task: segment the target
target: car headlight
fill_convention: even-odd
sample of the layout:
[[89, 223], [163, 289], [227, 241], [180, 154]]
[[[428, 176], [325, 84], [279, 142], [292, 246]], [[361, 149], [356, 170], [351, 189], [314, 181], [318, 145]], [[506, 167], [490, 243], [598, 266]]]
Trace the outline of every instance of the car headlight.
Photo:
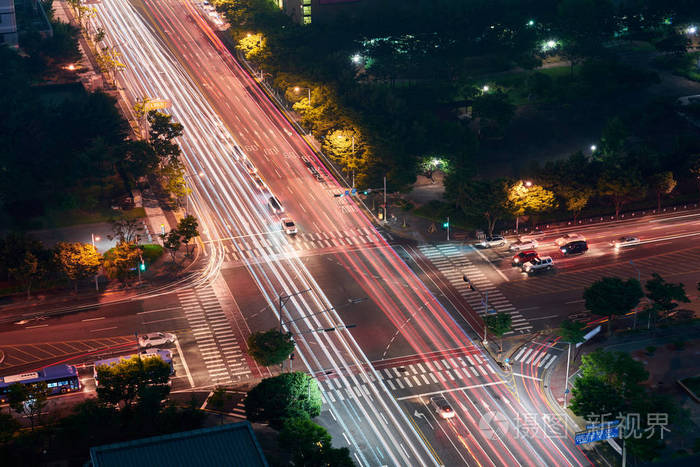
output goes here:
[[519, 263], [520, 259], [519, 261], [519, 258], [515, 258], [514, 261], [515, 263]]
[[561, 252], [564, 253], [566, 253], [567, 249], [566, 251], [566, 248], [561, 248]]

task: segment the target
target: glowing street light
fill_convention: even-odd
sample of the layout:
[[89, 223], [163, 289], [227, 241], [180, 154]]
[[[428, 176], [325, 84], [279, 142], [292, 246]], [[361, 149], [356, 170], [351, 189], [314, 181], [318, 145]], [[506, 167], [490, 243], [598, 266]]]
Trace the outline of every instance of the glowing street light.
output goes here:
[[294, 90], [295, 93], [299, 93], [302, 89], [306, 89], [308, 92], [308, 99], [309, 107], [311, 104], [311, 89], [297, 86], [296, 87], [295, 85]]
[[591, 151], [594, 152], [597, 150], [597, 146], [595, 145], [591, 145], [590, 148]]
[[526, 181], [524, 181], [524, 186], [528, 188], [532, 186], [532, 182], [528, 180]]
[[697, 26], [692, 25], [687, 28], [685, 32], [689, 35], [693, 35], [697, 33]]
[[542, 43], [541, 48], [542, 51], [545, 52], [552, 50], [556, 48], [558, 44], [556, 40], [551, 39]]
[[352, 62], [355, 64], [360, 64], [362, 60], [362, 56], [358, 53], [359, 54], [354, 54], [351, 58]]
[[488, 85], [484, 85], [482, 88], [483, 93], [484, 92], [488, 92], [490, 88]]
[[535, 23], [534, 20], [529, 20], [527, 24], [527, 25], [531, 27], [534, 26]]

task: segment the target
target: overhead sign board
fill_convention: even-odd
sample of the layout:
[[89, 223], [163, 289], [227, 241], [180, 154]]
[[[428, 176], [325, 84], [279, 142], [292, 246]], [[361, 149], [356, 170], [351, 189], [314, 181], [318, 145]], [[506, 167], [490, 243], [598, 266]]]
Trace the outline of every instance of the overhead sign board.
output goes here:
[[591, 430], [587, 431], [579, 432], [575, 434], [575, 444], [578, 445], [585, 444], [593, 442], [605, 440], [611, 438], [615, 438], [619, 437], [619, 426], [611, 426], [598, 430]]
[[168, 108], [172, 106], [172, 102], [167, 99], [153, 99], [146, 102], [144, 106], [144, 111], [147, 112], [160, 109]]

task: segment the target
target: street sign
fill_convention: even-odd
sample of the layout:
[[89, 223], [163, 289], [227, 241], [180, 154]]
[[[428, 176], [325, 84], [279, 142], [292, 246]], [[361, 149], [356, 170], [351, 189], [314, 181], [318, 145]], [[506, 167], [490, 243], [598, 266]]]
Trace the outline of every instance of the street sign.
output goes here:
[[350, 190], [345, 190], [345, 195], [349, 195], [348, 196], [350, 195]]
[[357, 189], [356, 188], [352, 188], [351, 192], [354, 196], [357, 192]]
[[579, 432], [575, 434], [575, 445], [585, 444], [598, 441], [606, 440], [606, 439], [619, 437], [619, 427], [615, 426], [615, 427], [610, 426], [603, 429], [598, 430], [594, 430]]

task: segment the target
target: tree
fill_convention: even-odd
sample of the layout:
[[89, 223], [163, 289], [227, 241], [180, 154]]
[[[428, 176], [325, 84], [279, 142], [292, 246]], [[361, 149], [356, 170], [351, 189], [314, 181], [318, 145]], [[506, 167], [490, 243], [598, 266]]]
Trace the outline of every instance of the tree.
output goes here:
[[142, 358], [136, 355], [127, 360], [123, 360], [118, 363], [110, 365], [102, 365], [97, 367], [97, 379], [100, 383], [97, 387], [97, 393], [99, 401], [106, 404], [130, 408], [135, 401], [143, 399], [148, 402], [157, 401], [158, 405], [170, 392], [169, 380], [170, 376], [170, 366], [158, 356]]
[[510, 331], [512, 327], [512, 318], [510, 314], [505, 312], [497, 312], [499, 313], [487, 315], [484, 320], [489, 331], [500, 339], [499, 346], [499, 355], [502, 351], [502, 347], [503, 335]]
[[247, 60], [251, 61], [257, 64], [262, 64], [269, 58], [270, 54], [267, 44], [267, 38], [261, 33], [252, 34], [248, 33], [238, 41], [236, 48], [242, 52]]
[[35, 420], [40, 416], [42, 411], [46, 405], [48, 391], [46, 383], [41, 382], [30, 385], [25, 385], [18, 383], [12, 384], [9, 388], [8, 398], [9, 406], [16, 412], [21, 415], [28, 417], [30, 421], [32, 431], [34, 430]]
[[7, 269], [11, 276], [16, 280], [21, 283], [27, 294], [27, 299], [31, 299], [31, 288], [34, 281], [43, 276], [45, 269], [37, 256], [30, 251], [26, 251], [21, 259], [19, 264], [15, 267]]
[[252, 334], [247, 339], [249, 355], [259, 364], [265, 366], [270, 366], [283, 363], [290, 355], [293, 351], [295, 346], [291, 333], [283, 333], [274, 328], [264, 332], [259, 331]]
[[179, 145], [173, 140], [183, 134], [184, 128], [182, 124], [176, 122], [172, 122], [172, 116], [155, 110], [148, 112], [147, 117], [149, 124], [149, 141], [159, 159], [162, 165], [166, 165], [172, 163], [179, 163], [179, 157], [181, 153]]
[[454, 200], [455, 206], [461, 210], [467, 216], [473, 215], [485, 218], [487, 222], [487, 233], [492, 236], [497, 222], [510, 214], [506, 209], [507, 201], [507, 183], [503, 180], [469, 180], [456, 174], [452, 174], [446, 180], [446, 194], [449, 198]]
[[166, 234], [159, 234], [163, 242], [163, 247], [168, 251], [171, 256], [171, 260], [174, 264], [176, 254], [182, 244], [182, 236], [178, 230], [175, 229]]
[[105, 253], [103, 266], [107, 276], [113, 279], [118, 279], [121, 283], [126, 283], [129, 277], [134, 275], [133, 271], [137, 267], [140, 256], [140, 250], [134, 242], [119, 241], [114, 248]]
[[698, 187], [700, 190], [700, 154], [695, 154], [697, 155], [690, 156], [689, 171], [691, 175], [696, 181]]
[[625, 315], [638, 305], [640, 300], [643, 296], [643, 293], [640, 282], [632, 278], [625, 281], [616, 277], [603, 277], [584, 290], [583, 296], [586, 309], [599, 316], [604, 316], [608, 318], [608, 335], [612, 334], [612, 323], [614, 316]]
[[279, 438], [280, 447], [292, 454], [292, 461], [295, 466], [329, 466], [350, 467], [354, 465], [347, 448], [335, 449], [331, 443], [332, 439], [327, 430], [307, 418], [301, 417], [285, 419]]
[[574, 221], [576, 221], [592, 196], [593, 196], [594, 192], [593, 188], [574, 182], [572, 182], [562, 187], [557, 191], [565, 200], [566, 209], [572, 213]]
[[356, 129], [352, 128], [334, 130], [328, 133], [325, 138], [322, 145], [324, 152], [345, 167], [348, 174], [351, 172], [360, 171], [364, 164], [364, 160], [365, 144], [361, 135]]
[[673, 191], [677, 184], [672, 171], [666, 171], [664, 172], [656, 173], [650, 177], [650, 185], [651, 187], [657, 195], [657, 211], [661, 211], [661, 196], [669, 194]]
[[562, 337], [562, 341], [572, 344], [576, 344], [584, 341], [585, 331], [585, 324], [581, 322], [568, 320], [563, 320], [560, 327], [558, 334]]
[[601, 138], [600, 151], [606, 159], [614, 161], [620, 158], [623, 152], [626, 142], [630, 135], [629, 130], [622, 120], [618, 117], [613, 117], [607, 121], [602, 133]]
[[174, 197], [179, 205], [181, 200], [191, 192], [190, 188], [187, 185], [185, 177], [185, 171], [181, 164], [175, 158], [171, 162], [161, 167], [160, 173], [164, 189]]
[[74, 284], [75, 293], [77, 290], [77, 285], [79, 280], [94, 276], [98, 273], [102, 261], [102, 257], [94, 246], [90, 244], [78, 242], [59, 242], [56, 246], [56, 260], [61, 267], [64, 273]]
[[301, 372], [282, 373], [275, 377], [264, 379], [248, 393], [245, 403], [246, 416], [250, 421], [267, 422], [274, 428], [280, 429], [284, 419], [294, 416], [313, 417], [320, 415], [322, 401], [320, 391], [313, 377]]
[[117, 51], [112, 47], [103, 47], [102, 50], [97, 52], [95, 58], [100, 71], [110, 76], [114, 83], [116, 79], [115, 73], [120, 70], [121, 70], [127, 67], [121, 60], [121, 53]]
[[570, 406], [569, 406], [574, 413], [581, 416], [587, 416], [591, 414], [602, 414], [606, 413], [615, 414], [622, 412], [625, 403], [611, 385], [597, 378], [583, 376], [576, 379], [571, 391], [572, 394]]
[[111, 220], [110, 222], [113, 234], [107, 236], [111, 240], [115, 239], [119, 242], [134, 243], [138, 241], [138, 235], [143, 229], [143, 224], [136, 219], [132, 219], [124, 217]]
[[507, 94], [499, 89], [498, 91], [491, 93], [485, 93], [473, 99], [472, 108], [474, 117], [478, 118], [484, 123], [480, 125], [483, 128], [493, 129], [493, 136], [502, 137], [505, 128], [511, 121], [515, 113], [515, 107], [510, 101]]
[[615, 213], [615, 217], [618, 218], [623, 205], [630, 200], [642, 198], [644, 197], [646, 190], [637, 174], [631, 171], [613, 170], [607, 170], [602, 175], [598, 181], [598, 191], [600, 195], [610, 197], [613, 202]]
[[0, 412], [0, 445], [9, 442], [19, 430], [21, 426], [9, 413]]
[[189, 248], [189, 243], [191, 240], [199, 235], [198, 228], [198, 222], [196, 218], [191, 215], [187, 215], [178, 222], [177, 230], [182, 237], [182, 241], [186, 247], [186, 255], [189, 256], [190, 255]]
[[628, 404], [636, 402], [644, 388], [640, 385], [650, 377], [642, 362], [635, 360], [627, 352], [611, 351], [606, 351], [602, 349], [596, 349], [595, 351], [583, 356], [580, 371], [582, 377], [596, 379], [603, 382], [611, 387], [621, 400]]
[[653, 273], [652, 278], [646, 282], [645, 287], [647, 291], [646, 296], [655, 304], [653, 309], [663, 311], [666, 316], [674, 309], [679, 306], [677, 302], [686, 303], [690, 302], [682, 283], [675, 284], [666, 282], [658, 273]]
[[553, 192], [546, 189], [539, 185], [528, 182], [519, 181], [511, 185], [508, 191], [508, 200], [506, 206], [511, 213], [516, 216], [516, 230], [519, 217], [528, 214], [534, 214], [548, 211], [556, 207], [557, 203]]

